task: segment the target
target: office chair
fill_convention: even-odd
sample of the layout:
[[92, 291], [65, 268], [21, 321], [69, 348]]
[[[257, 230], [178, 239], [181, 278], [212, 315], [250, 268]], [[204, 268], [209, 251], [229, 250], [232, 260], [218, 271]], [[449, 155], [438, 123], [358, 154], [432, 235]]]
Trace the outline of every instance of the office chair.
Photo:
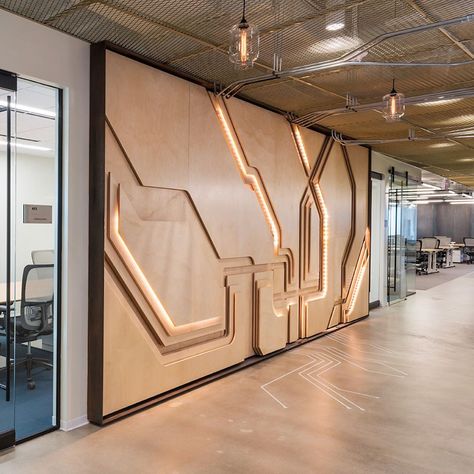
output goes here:
[[54, 264], [54, 250], [35, 250], [31, 252], [31, 256], [33, 264]]
[[419, 274], [426, 273], [428, 264], [428, 255], [424, 252], [422, 252], [422, 241], [417, 239], [416, 244], [416, 265], [415, 263], [416, 273]]
[[474, 259], [474, 238], [468, 237], [464, 237], [463, 241], [465, 245], [464, 250], [464, 254], [467, 258], [466, 264], [472, 264]]
[[[437, 251], [436, 258], [437, 268], [442, 268], [447, 261], [447, 250], [443, 249], [438, 252]], [[440, 246], [445, 246], [445, 243], [448, 238], [446, 237], [440, 238], [436, 237], [438, 241], [437, 247], [434, 248], [440, 248]], [[450, 241], [449, 237], [449, 241], [447, 245], [449, 245]]]
[[[10, 343], [14, 341], [18, 344], [27, 344], [27, 350], [26, 357], [15, 362], [15, 367], [25, 366], [27, 373], [27, 386], [31, 391], [36, 386], [32, 376], [32, 371], [35, 365], [52, 368], [52, 363], [47, 359], [34, 357], [31, 350], [31, 343], [41, 336], [52, 334], [53, 330], [53, 304], [54, 282], [54, 264], [28, 265], [24, 268], [22, 280], [22, 289], [19, 315], [14, 315], [14, 304], [10, 305], [13, 315], [10, 320]], [[6, 325], [5, 321], [6, 305], [2, 305], [0, 309], [1, 316], [0, 321], [0, 326], [6, 336]]]

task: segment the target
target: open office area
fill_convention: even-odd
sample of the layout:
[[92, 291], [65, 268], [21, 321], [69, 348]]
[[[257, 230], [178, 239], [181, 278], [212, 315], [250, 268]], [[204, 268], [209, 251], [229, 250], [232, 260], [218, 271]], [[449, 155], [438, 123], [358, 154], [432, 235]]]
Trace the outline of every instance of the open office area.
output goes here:
[[441, 0], [154, 0], [40, 1], [0, 0], [0, 287], [0, 473], [139, 474], [252, 473], [474, 473], [473, 341], [474, 329], [474, 0], [448, 2]]

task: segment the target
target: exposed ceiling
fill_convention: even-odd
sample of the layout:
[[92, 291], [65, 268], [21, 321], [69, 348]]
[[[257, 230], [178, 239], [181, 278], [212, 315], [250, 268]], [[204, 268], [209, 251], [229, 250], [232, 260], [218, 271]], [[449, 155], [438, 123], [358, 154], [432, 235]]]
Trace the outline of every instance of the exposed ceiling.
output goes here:
[[[272, 74], [275, 53], [282, 58], [282, 70], [327, 61], [333, 61], [382, 35], [474, 14], [474, 0], [451, 1], [441, 0], [345, 0], [345, 28], [339, 31], [326, 31], [327, 12], [335, 10], [334, 3], [318, 0], [247, 0], [247, 20], [259, 26], [261, 33], [261, 52], [256, 66], [252, 70], [236, 71], [227, 58], [228, 31], [241, 17], [241, 2], [237, 0], [151, 0], [145, 1], [123, 0], [0, 0], [0, 7], [92, 42], [106, 40], [187, 74], [225, 87], [238, 80]], [[278, 109], [298, 117], [317, 111], [330, 111], [313, 123], [358, 139], [406, 138], [412, 128], [418, 137], [427, 137], [457, 131], [474, 131], [474, 20], [446, 26], [427, 29], [409, 34], [398, 35], [375, 44], [354, 59], [359, 65], [347, 67], [342, 64], [325, 70], [281, 77], [248, 85], [239, 91], [240, 96]], [[433, 172], [474, 187], [474, 138], [448, 139], [444, 138], [431, 141], [407, 141], [373, 145], [377, 150]], [[397, 79], [397, 89], [409, 98], [461, 89], [473, 93], [458, 100], [408, 105], [405, 117], [398, 123], [385, 123], [378, 107], [335, 114], [330, 112], [345, 106], [347, 93], [356, 99], [358, 104], [377, 104], [390, 89], [393, 77]]]

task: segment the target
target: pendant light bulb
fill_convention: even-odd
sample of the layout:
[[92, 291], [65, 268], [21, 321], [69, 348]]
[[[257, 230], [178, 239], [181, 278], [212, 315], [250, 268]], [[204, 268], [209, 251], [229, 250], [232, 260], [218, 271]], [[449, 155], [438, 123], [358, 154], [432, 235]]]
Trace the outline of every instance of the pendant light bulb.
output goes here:
[[397, 92], [395, 88], [395, 78], [393, 81], [393, 87], [391, 92], [383, 97], [384, 108], [383, 109], [383, 116], [387, 122], [395, 122], [401, 120], [405, 113], [405, 98], [404, 94]]
[[235, 65], [236, 69], [246, 69], [252, 67], [259, 54], [259, 33], [258, 28], [254, 25], [250, 24], [246, 21], [245, 14], [246, 2], [243, 0], [243, 11], [242, 18], [239, 24], [234, 25], [230, 31], [229, 60]]

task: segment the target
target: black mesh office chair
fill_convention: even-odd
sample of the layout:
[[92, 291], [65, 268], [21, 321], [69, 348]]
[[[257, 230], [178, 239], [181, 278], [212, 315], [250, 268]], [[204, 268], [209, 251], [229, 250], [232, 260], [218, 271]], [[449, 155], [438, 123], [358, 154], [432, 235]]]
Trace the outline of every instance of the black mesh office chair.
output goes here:
[[464, 237], [463, 241], [465, 246], [464, 249], [464, 254], [466, 258], [466, 263], [470, 264], [473, 263], [474, 259], [474, 237]]
[[424, 252], [422, 252], [422, 241], [417, 239], [416, 244], [416, 273], [419, 274], [426, 273], [427, 269], [428, 261], [428, 255]]
[[[33, 366], [40, 366], [48, 368], [52, 368], [51, 360], [32, 356], [31, 343], [41, 336], [52, 334], [53, 330], [53, 306], [54, 284], [54, 265], [49, 264], [45, 265], [28, 265], [24, 268], [22, 280], [22, 288], [19, 315], [14, 314], [14, 305], [11, 306], [10, 333], [10, 344], [14, 339], [17, 344], [27, 344], [27, 350], [26, 357], [15, 362], [16, 367], [25, 366], [27, 373], [27, 385], [29, 389], [35, 389], [35, 383], [32, 377]], [[5, 322], [6, 305], [0, 306], [0, 327], [3, 333], [7, 334]]]

